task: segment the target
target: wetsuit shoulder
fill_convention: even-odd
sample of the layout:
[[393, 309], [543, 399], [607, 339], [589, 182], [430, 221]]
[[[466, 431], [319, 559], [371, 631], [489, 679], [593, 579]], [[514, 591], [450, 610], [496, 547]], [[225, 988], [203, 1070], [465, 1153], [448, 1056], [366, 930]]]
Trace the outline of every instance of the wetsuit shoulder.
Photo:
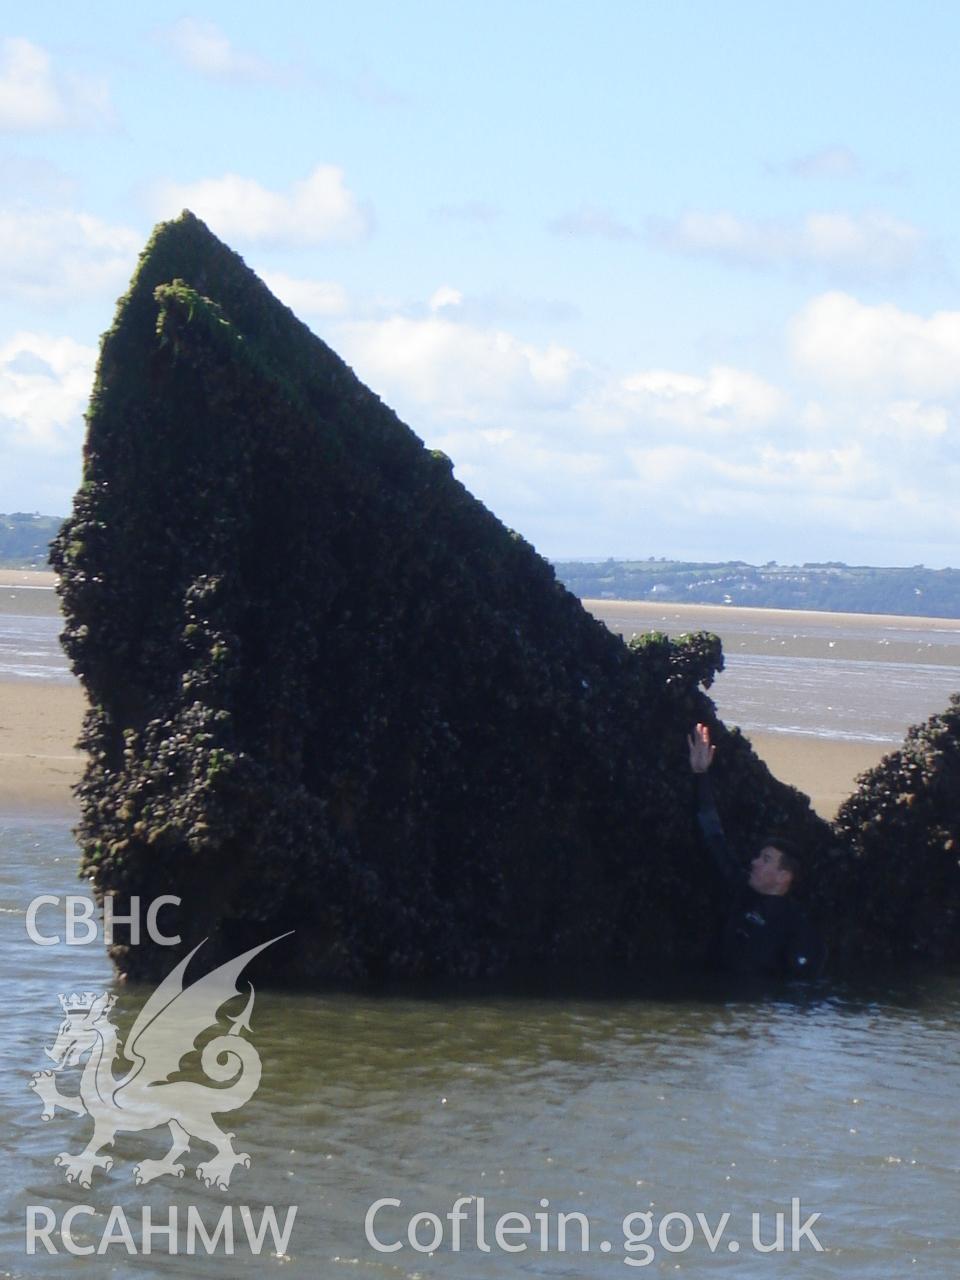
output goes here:
[[822, 972], [826, 958], [826, 948], [821, 934], [800, 904], [792, 899], [787, 899], [790, 910], [786, 923], [784, 942], [784, 962], [787, 972], [793, 977], [815, 978]]

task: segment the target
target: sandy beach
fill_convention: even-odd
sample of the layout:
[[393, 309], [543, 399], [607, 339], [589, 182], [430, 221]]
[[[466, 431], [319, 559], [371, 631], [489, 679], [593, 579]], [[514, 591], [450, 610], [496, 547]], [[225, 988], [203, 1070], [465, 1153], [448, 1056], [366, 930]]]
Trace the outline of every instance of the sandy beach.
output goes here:
[[832, 821], [839, 806], [853, 791], [859, 774], [875, 766], [892, 748], [888, 745], [847, 741], [828, 741], [785, 734], [755, 733], [748, 735], [756, 751], [777, 778], [808, 794], [817, 813]]
[[869, 632], [880, 627], [908, 625], [915, 630], [950, 629], [960, 634], [960, 620], [911, 615], [867, 614], [682, 603], [584, 598], [582, 602], [587, 610], [606, 621], [615, 629], [614, 622], [633, 623], [636, 631], [655, 629], [658, 621], [669, 618], [676, 618], [684, 630], [708, 629], [720, 632], [733, 620], [747, 626], [773, 622], [790, 622], [800, 628], [808, 624], [843, 625]]
[[[70, 788], [81, 776], [84, 755], [74, 747], [80, 733], [85, 703], [79, 683], [41, 679], [20, 679], [0, 678], [0, 819], [6, 816], [76, 817], [79, 809]], [[0, 615], [17, 614], [48, 618], [58, 615], [59, 609], [54, 589], [54, 575], [48, 571], [0, 569]]]
[[0, 569], [0, 589], [15, 587], [45, 588], [53, 590], [55, 576], [50, 570], [34, 570]]
[[71, 792], [71, 785], [80, 778], [84, 756], [74, 746], [80, 732], [85, 699], [78, 684], [58, 684], [35, 681], [2, 680], [0, 684], [0, 815], [76, 816], [77, 804]]

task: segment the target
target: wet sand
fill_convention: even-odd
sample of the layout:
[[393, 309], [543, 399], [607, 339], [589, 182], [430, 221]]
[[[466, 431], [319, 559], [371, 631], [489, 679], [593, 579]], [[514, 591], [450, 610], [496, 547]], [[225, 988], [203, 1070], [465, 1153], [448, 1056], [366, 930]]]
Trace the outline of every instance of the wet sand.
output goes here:
[[84, 757], [74, 746], [80, 732], [85, 699], [78, 683], [4, 680], [0, 683], [0, 815], [75, 817], [79, 810], [70, 786], [80, 778]]
[[45, 587], [53, 589], [56, 575], [50, 570], [34, 570], [0, 569], [0, 588], [11, 587]]
[[60, 616], [60, 604], [54, 588], [54, 575], [50, 572], [7, 570], [0, 570], [0, 617], [7, 615], [20, 615], [45, 618]]
[[[70, 788], [81, 777], [84, 755], [74, 747], [80, 732], [85, 703], [79, 683], [70, 682], [0, 678], [0, 819], [6, 816], [76, 817], [79, 809]], [[1, 569], [0, 574], [0, 613], [48, 617], [59, 613], [59, 603], [54, 592], [54, 574], [48, 571]]]
[[822, 817], [832, 821], [839, 806], [855, 789], [857, 776], [878, 764], [893, 748], [887, 744], [835, 741], [783, 734], [755, 732], [747, 735], [758, 754], [777, 778], [796, 787], [810, 797], [815, 811]]
[[781, 622], [801, 625], [818, 624], [835, 627], [841, 625], [872, 632], [879, 626], [908, 627], [915, 630], [950, 629], [960, 633], [960, 620], [909, 615], [865, 614], [804, 610], [792, 610], [701, 604], [603, 599], [583, 599], [584, 608], [607, 621], [614, 630], [614, 619], [636, 620], [635, 631], [656, 629], [656, 620], [675, 616], [683, 622], [682, 630], [713, 629], [719, 631], [732, 622], [753, 626]]

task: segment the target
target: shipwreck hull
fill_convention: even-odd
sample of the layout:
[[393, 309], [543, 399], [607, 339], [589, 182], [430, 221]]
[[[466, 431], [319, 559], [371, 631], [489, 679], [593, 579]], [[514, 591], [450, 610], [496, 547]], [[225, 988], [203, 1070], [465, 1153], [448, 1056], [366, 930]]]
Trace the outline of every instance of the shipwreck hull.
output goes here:
[[705, 689], [723, 662], [718, 640], [708, 635], [625, 644], [584, 611], [542, 558], [462, 487], [447, 459], [423, 443], [196, 218], [186, 214], [157, 228], [104, 342], [88, 419], [83, 483], [53, 553], [66, 620], [63, 642], [91, 702], [82, 741], [90, 759], [80, 788], [82, 867], [100, 897], [179, 895], [180, 949], [117, 941], [112, 958], [131, 977], [155, 977], [205, 936], [211, 961], [293, 928], [296, 937], [264, 955], [277, 979], [312, 982], [598, 974], [601, 978], [695, 965], [709, 952], [722, 907], [696, 826], [684, 738], [694, 722], [709, 720], [720, 745], [716, 784], [731, 837], [745, 846], [765, 831], [790, 829], [809, 846], [817, 908], [828, 916], [844, 891], [830, 832], [800, 793], [774, 780], [743, 738], [718, 724]]

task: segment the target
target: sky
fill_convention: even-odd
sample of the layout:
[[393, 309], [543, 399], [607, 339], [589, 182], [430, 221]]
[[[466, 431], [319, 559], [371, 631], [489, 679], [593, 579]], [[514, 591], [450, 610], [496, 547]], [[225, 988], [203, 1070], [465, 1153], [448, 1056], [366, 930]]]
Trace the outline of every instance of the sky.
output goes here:
[[621, 0], [439, 0], [162, 4], [5, 2], [0, 29], [0, 510], [66, 514], [80, 478], [84, 418], [100, 341], [154, 223], [190, 207], [426, 441], [451, 456], [457, 478], [549, 558], [601, 557], [960, 566], [960, 270], [958, 165], [960, 5], [930, 0], [775, 3]]

